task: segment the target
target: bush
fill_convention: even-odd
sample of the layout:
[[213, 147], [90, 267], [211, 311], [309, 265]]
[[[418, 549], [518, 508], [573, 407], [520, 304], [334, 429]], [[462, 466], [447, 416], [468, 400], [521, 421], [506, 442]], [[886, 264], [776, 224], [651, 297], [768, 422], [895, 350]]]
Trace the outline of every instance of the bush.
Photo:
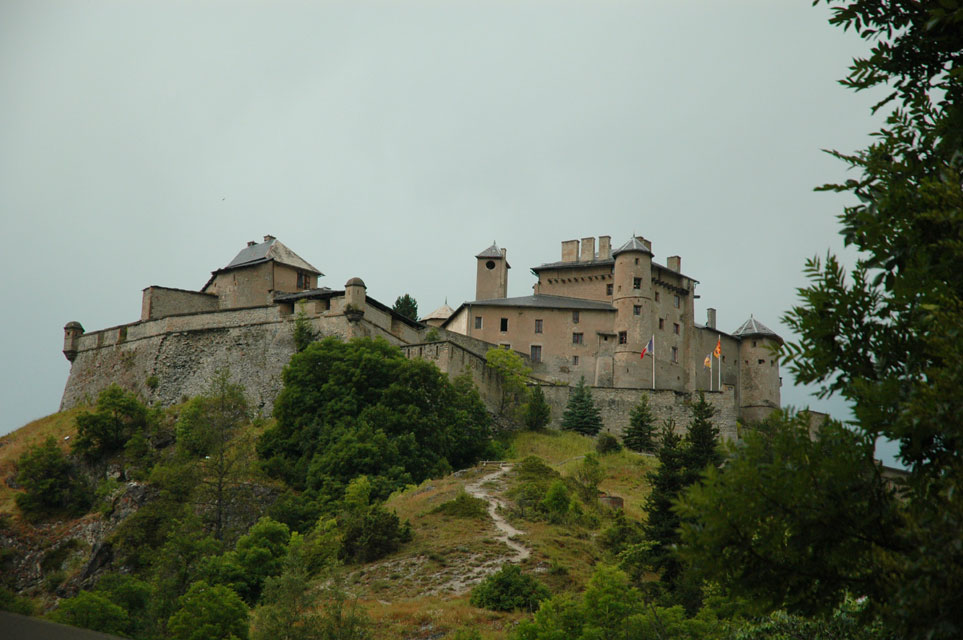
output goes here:
[[371, 505], [346, 513], [338, 520], [342, 536], [341, 558], [346, 561], [370, 562], [385, 556], [397, 550], [402, 544], [411, 540], [411, 528], [409, 523], [402, 524], [396, 514], [379, 505]]
[[113, 634], [122, 634], [126, 632], [128, 625], [128, 614], [123, 608], [111, 602], [105, 595], [82, 590], [77, 596], [61, 601], [60, 605], [50, 616], [52, 620], [72, 626]]
[[571, 498], [568, 490], [565, 484], [562, 480], [556, 480], [549, 488], [539, 505], [544, 512], [548, 515], [550, 522], [557, 524], [565, 521], [569, 514], [571, 503]]
[[35, 519], [60, 513], [79, 515], [87, 511], [91, 503], [92, 493], [84, 481], [80, 478], [77, 470], [58, 447], [54, 439], [50, 437], [43, 444], [31, 448], [21, 456], [18, 462], [17, 482], [24, 487], [25, 493], [16, 494], [15, 502], [28, 519]]
[[168, 630], [173, 640], [227, 640], [231, 639], [248, 640], [248, 608], [241, 599], [233, 590], [221, 585], [213, 586], [201, 581], [192, 584], [187, 593], [179, 598], [180, 609], [171, 616], [168, 622]]
[[538, 608], [539, 602], [550, 597], [549, 589], [530, 575], [523, 574], [518, 566], [508, 564], [476, 586], [471, 595], [470, 601], [473, 606], [496, 611], [511, 611], [520, 610], [532, 612]]
[[121, 451], [127, 442], [136, 432], [146, 430], [148, 423], [148, 412], [146, 407], [134, 393], [125, 391], [114, 383], [99, 393], [95, 412], [82, 412], [77, 417], [78, 434], [74, 444], [74, 450], [90, 459], [95, 459]]
[[465, 491], [461, 491], [456, 498], [441, 504], [434, 508], [431, 512], [455, 517], [468, 518], [488, 518], [488, 503], [484, 500], [468, 495]]
[[596, 443], [596, 453], [603, 454], [618, 452], [622, 450], [622, 445], [615, 436], [608, 433], [603, 433], [598, 436]]

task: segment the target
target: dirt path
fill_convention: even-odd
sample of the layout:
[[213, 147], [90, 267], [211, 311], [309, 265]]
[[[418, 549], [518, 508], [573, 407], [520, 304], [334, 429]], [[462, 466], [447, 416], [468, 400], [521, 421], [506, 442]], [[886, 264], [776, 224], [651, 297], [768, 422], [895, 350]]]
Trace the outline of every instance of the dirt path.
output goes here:
[[497, 510], [504, 505], [498, 498], [489, 494], [483, 485], [492, 482], [512, 469], [512, 465], [506, 463], [500, 465], [498, 470], [483, 477], [465, 487], [466, 492], [474, 497], [485, 500], [488, 504], [488, 512], [501, 534], [496, 538], [504, 543], [515, 552], [515, 556], [510, 559], [511, 562], [518, 563], [530, 557], [530, 550], [512, 538], [525, 533], [508, 524]]

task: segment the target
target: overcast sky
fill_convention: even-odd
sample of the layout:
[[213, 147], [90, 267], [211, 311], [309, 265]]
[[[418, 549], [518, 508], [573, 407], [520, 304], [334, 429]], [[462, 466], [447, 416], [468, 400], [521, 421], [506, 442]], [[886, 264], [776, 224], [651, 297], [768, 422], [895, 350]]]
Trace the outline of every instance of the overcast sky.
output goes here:
[[[846, 168], [820, 149], [854, 150], [866, 144], [873, 96], [853, 94], [836, 84], [864, 43], [827, 24], [828, 11], [805, 0], [384, 1], [140, 2], [5, 0], [0, 5], [0, 291], [4, 302], [0, 328], [0, 434], [57, 410], [70, 365], [61, 353], [64, 323], [76, 319], [89, 331], [137, 320], [142, 288], [153, 284], [197, 290], [250, 240], [273, 234], [326, 274], [320, 284], [338, 289], [353, 275], [364, 278], [370, 295], [387, 304], [408, 291], [424, 314], [447, 301], [453, 306], [474, 297], [474, 255], [494, 241], [509, 250], [509, 295], [531, 294], [533, 265], [559, 260], [561, 240], [610, 234], [616, 247], [636, 232], [651, 240], [658, 263], [678, 253], [685, 273], [699, 280], [696, 320], [703, 322], [706, 307], [717, 307], [720, 328], [731, 332], [751, 314], [787, 338], [792, 337], [779, 318], [794, 302], [805, 258], [841, 248], [836, 219], [846, 197], [812, 192], [815, 185], [846, 178]], [[846, 414], [842, 403], [815, 401], [784, 372], [783, 402]]]

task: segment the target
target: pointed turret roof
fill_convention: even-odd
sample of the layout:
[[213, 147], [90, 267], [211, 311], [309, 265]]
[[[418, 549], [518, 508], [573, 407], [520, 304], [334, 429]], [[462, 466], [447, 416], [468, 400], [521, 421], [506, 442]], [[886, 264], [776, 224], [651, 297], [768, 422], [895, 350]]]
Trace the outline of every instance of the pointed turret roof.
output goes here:
[[[474, 257], [481, 259], [484, 258], [504, 258], [502, 251], [497, 245], [494, 241], [493, 244]], [[506, 267], [511, 268], [509, 263], [508, 265], [506, 258]]]
[[630, 240], [611, 253], [613, 257], [621, 253], [632, 251], [640, 252], [652, 255], [652, 251], [637, 237], [632, 237]]
[[741, 338], [753, 336], [759, 336], [776, 339], [781, 343], [783, 342], [782, 338], [777, 334], [762, 323], [751, 316], [751, 317], [732, 333], [733, 336]]
[[431, 319], [447, 320], [455, 311], [446, 303], [420, 319], [421, 323]]

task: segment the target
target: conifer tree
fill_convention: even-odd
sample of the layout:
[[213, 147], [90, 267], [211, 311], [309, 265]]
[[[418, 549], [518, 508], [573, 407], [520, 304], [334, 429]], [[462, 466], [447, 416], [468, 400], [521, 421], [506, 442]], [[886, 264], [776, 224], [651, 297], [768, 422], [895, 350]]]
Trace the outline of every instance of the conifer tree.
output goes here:
[[551, 418], [551, 410], [546, 400], [543, 392], [540, 386], [536, 385], [531, 388], [529, 392], [529, 401], [525, 404], [524, 411], [524, 420], [525, 424], [529, 429], [536, 430], [541, 429], [547, 425]]
[[654, 453], [656, 449], [654, 417], [648, 404], [648, 397], [644, 394], [638, 403], [631, 411], [629, 425], [622, 437], [624, 446], [634, 451]]
[[686, 485], [687, 470], [685, 462], [686, 452], [682, 445], [682, 438], [674, 433], [674, 423], [670, 420], [663, 425], [658, 453], [659, 467], [655, 472], [650, 472], [647, 476], [651, 486], [651, 491], [646, 501], [645, 507], [648, 518], [644, 528], [646, 537], [653, 544], [652, 553], [654, 569], [661, 570], [661, 582], [671, 584], [680, 573], [680, 564], [672, 552], [672, 546], [679, 542], [678, 528], [681, 520], [672, 507]]
[[719, 466], [723, 460], [718, 448], [718, 438], [719, 432], [712, 421], [716, 409], [705, 400], [704, 394], [700, 394], [699, 401], [692, 406], [692, 421], [689, 426], [685, 442], [685, 462], [687, 474], [687, 485], [698, 481], [701, 474], [708, 465]]
[[585, 435], [594, 436], [601, 430], [603, 425], [600, 413], [592, 398], [590, 390], [586, 387], [584, 377], [582, 377], [570, 397], [562, 419], [562, 425], [563, 429], [576, 431]]

